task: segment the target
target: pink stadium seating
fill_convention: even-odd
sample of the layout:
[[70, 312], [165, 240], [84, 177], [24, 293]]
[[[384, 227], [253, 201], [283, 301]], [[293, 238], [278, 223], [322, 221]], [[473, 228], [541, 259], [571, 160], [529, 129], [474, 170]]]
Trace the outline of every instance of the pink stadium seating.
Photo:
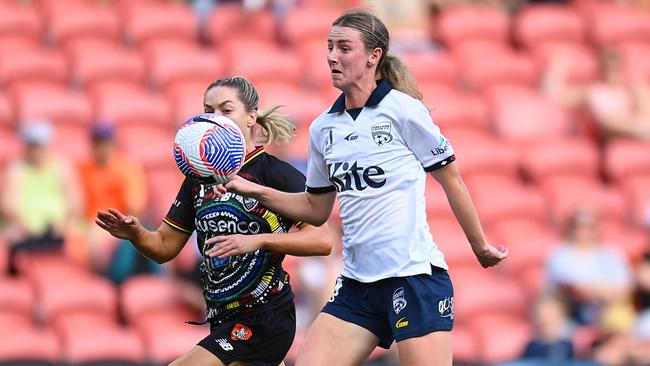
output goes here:
[[620, 46], [618, 49], [623, 62], [623, 68], [628, 80], [639, 80], [650, 81], [650, 64], [647, 59], [650, 59], [650, 42], [630, 42]]
[[[274, 23], [273, 16], [270, 10], [248, 11], [238, 4], [226, 4], [219, 4], [210, 15], [206, 25], [208, 34], [212, 42], [219, 47], [226, 43], [237, 42], [244, 40], [255, 40], [267, 42], [274, 42]], [[232, 29], [237, 29], [236, 35], [232, 31]]]
[[569, 175], [574, 175], [597, 178], [599, 171], [599, 153], [597, 148], [592, 141], [585, 139], [573, 139], [569, 140], [563, 139], [556, 141], [550, 139], [546, 139], [544, 144], [538, 144], [527, 150], [522, 159], [522, 166], [526, 173], [535, 180], [540, 181], [550, 176]]
[[192, 81], [180, 81], [171, 84], [165, 88], [165, 93], [174, 117], [172, 123], [175, 126], [179, 126], [190, 117], [203, 112], [203, 97], [206, 89], [210, 82]]
[[650, 164], [648, 164], [648, 158], [650, 155], [650, 143], [631, 140], [620, 139], [612, 141], [606, 146], [605, 155], [605, 169], [609, 177], [619, 181], [630, 175], [646, 174], [650, 173]]
[[503, 84], [510, 84], [528, 86], [532, 86], [536, 85], [538, 77], [537, 67], [531, 57], [527, 54], [508, 50], [478, 57], [474, 57], [459, 60], [459, 64], [465, 71], [464, 82], [477, 90], [482, 91], [494, 85]]
[[152, 361], [158, 364], [166, 364], [170, 362], [193, 348], [198, 342], [209, 334], [209, 329], [205, 326], [196, 326], [185, 324], [177, 319], [170, 321], [161, 321], [146, 328], [143, 333], [148, 355]]
[[62, 87], [44, 84], [38, 84], [32, 83], [21, 85], [17, 85], [12, 89], [15, 94], [15, 104], [17, 115], [17, 119], [20, 121], [43, 118], [49, 119], [54, 125], [74, 125], [82, 126], [90, 124], [91, 114], [91, 105], [85, 94]]
[[455, 268], [464, 266], [469, 267], [480, 266], [462, 229], [458, 223], [454, 218], [436, 218], [428, 220], [429, 229], [437, 246], [443, 253], [446, 261], [449, 266]]
[[0, 54], [0, 81], [5, 85], [9, 86], [13, 83], [24, 81], [28, 81], [49, 82], [59, 84], [63, 84], [67, 82], [68, 78], [68, 69], [65, 60], [59, 51], [53, 50], [23, 48]]
[[[290, 51], [262, 41], [242, 41], [234, 44], [230, 44], [223, 50], [227, 57], [227, 69], [230, 74], [243, 76], [247, 78], [255, 85], [262, 82], [278, 82], [296, 86], [300, 85], [302, 80], [301, 65], [295, 54]], [[265, 57], [250, 57], [249, 53], [252, 48], [261, 55]]]
[[315, 90], [325, 98], [332, 104], [337, 97], [341, 94], [340, 90], [333, 88], [330, 70], [327, 64], [327, 44], [320, 40], [314, 40], [301, 43], [295, 46], [296, 57], [301, 61], [301, 72], [303, 75], [303, 79], [301, 82], [304, 86]]
[[4, 94], [0, 94], [0, 128], [8, 131], [15, 127], [15, 122], [13, 106], [8, 97]]
[[117, 292], [114, 286], [106, 279], [95, 277], [76, 278], [74, 277], [63, 276], [59, 278], [50, 278], [49, 280], [58, 283], [66, 283], [66, 286], [62, 286], [54, 287], [46, 285], [39, 286], [38, 295], [39, 306], [45, 318], [50, 321], [54, 321], [59, 316], [68, 313], [96, 313], [103, 314], [107, 316], [115, 316], [117, 309]]
[[463, 322], [473, 322], [478, 316], [482, 317], [491, 314], [508, 314], [512, 316], [525, 316], [528, 309], [529, 302], [524, 291], [515, 280], [498, 275], [491, 271], [482, 268], [477, 263], [469, 267], [458, 267], [450, 268], [450, 276], [454, 284], [455, 298], [454, 310], [456, 320]]
[[0, 277], [0, 312], [5, 313], [12, 313], [21, 314], [28, 318], [30, 318], [33, 314], [35, 302], [35, 295], [28, 281], [22, 278], [18, 278]]
[[615, 250], [625, 257], [629, 263], [633, 264], [637, 263], [643, 259], [643, 255], [648, 251], [648, 238], [645, 230], [635, 228], [623, 223], [609, 221], [604, 223], [601, 231], [603, 242], [608, 246]]
[[0, 328], [0, 360], [26, 361], [44, 361], [57, 362], [61, 360], [62, 356], [62, 351], [59, 341], [50, 329], [39, 329], [32, 327], [18, 327], [16, 328]]
[[22, 148], [22, 144], [17, 135], [15, 131], [6, 129], [0, 128], [0, 171], [8, 164], [14, 160], [20, 153]]
[[28, 328], [33, 326], [34, 322], [32, 314], [17, 313], [12, 311], [5, 311], [0, 309], [0, 329], [11, 329]]
[[[479, 174], [491, 174], [496, 172], [493, 168], [494, 164], [499, 164], [499, 169], [498, 174], [513, 177], [517, 176], [519, 165], [519, 157], [517, 151], [509, 145], [504, 143], [485, 133], [472, 130], [468, 130], [452, 128], [442, 130], [443, 134], [448, 138], [454, 149], [457, 158], [456, 162], [464, 177], [468, 178], [473, 175]], [[491, 153], [486, 154], [487, 150]]]
[[454, 324], [454, 328], [452, 331], [453, 343], [452, 341], [453, 360], [460, 362], [465, 362], [472, 363], [480, 358], [478, 340], [475, 334], [470, 327], [462, 324]]
[[547, 42], [536, 47], [533, 51], [535, 57], [538, 64], [541, 69], [548, 71], [561, 66], [567, 69], [562, 71], [567, 73], [568, 80], [573, 83], [582, 83], [595, 81], [599, 77], [600, 65], [594, 50], [586, 45], [582, 44], [563, 42]]
[[471, 5], [458, 5], [445, 10], [441, 15], [439, 21], [439, 32], [443, 40], [448, 46], [453, 47], [457, 44], [468, 40], [485, 39], [506, 42], [508, 38], [509, 26], [508, 16], [498, 8], [480, 5]]
[[541, 193], [533, 187], [521, 184], [518, 180], [508, 176], [502, 175], [477, 175], [468, 177], [465, 181], [471, 193], [483, 224], [488, 226], [499, 220], [506, 218], [525, 218], [538, 221], [543, 222], [546, 217], [546, 203]]
[[106, 4], [101, 4], [97, 2], [80, 2], [78, 3], [72, 2], [61, 1], [50, 7], [47, 12], [49, 37], [55, 42], [62, 45], [71, 40], [81, 38], [105, 39], [115, 42], [120, 40], [120, 36], [121, 26], [120, 21], [114, 9]]
[[440, 184], [431, 178], [427, 178], [425, 188], [425, 204], [426, 206], [427, 218], [436, 220], [441, 219], [445, 220], [454, 218], [453, 213], [450, 208], [445, 194]]
[[136, 126], [155, 127], [161, 129], [167, 129], [170, 125], [170, 108], [164, 97], [160, 94], [151, 92], [141, 87], [132, 84], [107, 82], [93, 87], [92, 93], [95, 115], [95, 119], [107, 120], [122, 126]]
[[163, 277], [150, 275], [139, 275], [128, 279], [121, 285], [120, 292], [122, 310], [128, 322], [133, 322], [144, 313], [164, 312], [180, 305], [179, 290], [171, 279]]
[[488, 236], [493, 243], [505, 246], [509, 249], [509, 254], [508, 259], [501, 264], [502, 268], [508, 270], [512, 273], [519, 273], [530, 268], [542, 268], [550, 251], [556, 246], [560, 239], [556, 233], [545, 225], [543, 221], [520, 218], [503, 219], [491, 224], [487, 231]]
[[308, 150], [310, 138], [309, 131], [309, 124], [304, 124], [296, 127], [295, 135], [292, 139], [289, 147], [293, 156], [304, 161], [307, 161], [308, 154]]
[[633, 222], [639, 225], [647, 224], [650, 219], [650, 190], [647, 188], [650, 187], [650, 174], [630, 175], [621, 182], [621, 187], [626, 197], [629, 209], [631, 207]]
[[453, 86], [457, 84], [459, 71], [451, 55], [443, 51], [431, 52], [407, 53], [403, 55], [403, 60], [414, 74], [419, 85], [430, 83], [439, 84], [447, 84]]
[[150, 78], [153, 83], [160, 86], [165, 87], [171, 83], [182, 81], [198, 81], [207, 84], [225, 73], [222, 59], [215, 51], [196, 47], [191, 43], [185, 43], [177, 41], [167, 41], [165, 42], [157, 42], [155, 46], [147, 50], [148, 65], [150, 70]]
[[8, 36], [18, 36], [32, 39], [40, 41], [42, 35], [43, 25], [38, 13], [34, 7], [27, 4], [22, 5], [17, 2], [10, 3], [4, 2], [0, 4], [0, 38]]
[[143, 342], [134, 329], [119, 327], [114, 321], [100, 316], [81, 314], [73, 314], [60, 318], [56, 324], [56, 329], [62, 340], [63, 345], [64, 357], [71, 362], [77, 364], [88, 362], [113, 361], [141, 363], [146, 360], [145, 350]]
[[562, 41], [576, 43], [581, 43], [585, 41], [586, 37], [586, 27], [585, 22], [579, 13], [567, 6], [547, 4], [540, 4], [536, 5], [530, 5], [521, 10], [517, 15], [515, 26], [515, 33], [517, 40], [531, 50], [546, 42]]
[[468, 93], [447, 85], [420, 83], [419, 88], [423, 96], [423, 103], [431, 110], [431, 114], [434, 121], [442, 130], [444, 134], [447, 128], [468, 128], [486, 131], [488, 130], [488, 112], [486, 104], [479, 96]]
[[283, 26], [288, 41], [295, 45], [304, 42], [312, 40], [317, 40], [325, 45], [330, 30], [334, 21], [340, 16], [340, 12], [328, 7], [303, 6], [294, 8], [288, 12], [286, 20]]
[[556, 140], [570, 135], [573, 128], [568, 113], [559, 105], [539, 94], [533, 90], [521, 87], [503, 87], [491, 89], [489, 98], [492, 110], [492, 117], [497, 134], [502, 140], [511, 142], [520, 148], [530, 147], [550, 139]]
[[542, 188], [545, 193], [546, 199], [550, 203], [552, 219], [555, 224], [563, 225], [574, 212], [577, 207], [585, 205], [593, 207], [598, 210], [602, 221], [606, 221], [623, 222], [626, 216], [626, 210], [625, 201], [621, 192], [616, 187], [603, 185], [599, 181], [586, 177], [566, 177], [549, 177], [542, 182]]
[[475, 332], [480, 340], [480, 359], [487, 364], [494, 364], [515, 359], [519, 357], [526, 343], [532, 336], [532, 330], [530, 325], [523, 317], [510, 315], [504, 311], [503, 313], [491, 315], [483, 315], [473, 318], [471, 322], [472, 331]]
[[[54, 127], [53, 139], [51, 143], [51, 148], [53, 152], [61, 156], [71, 162], [77, 162], [81, 160], [86, 159], [90, 156], [91, 148], [91, 140], [89, 130], [87, 126], [64, 125], [59, 125]], [[69, 143], [73, 141], [76, 143]]]
[[[117, 132], [117, 144], [124, 152], [128, 156], [143, 166], [147, 172], [167, 165], [172, 159], [173, 144], [175, 132], [166, 126], [158, 126], [136, 125], [134, 120], [130, 124], [121, 126]], [[142, 143], [146, 140], [146, 144]]]
[[129, 82], [136, 84], [143, 84], [145, 79], [145, 66], [143, 61], [136, 52], [123, 48], [113, 42], [103, 39], [83, 39], [79, 40], [69, 41], [65, 47], [69, 62], [72, 67], [72, 80], [84, 86], [88, 86], [95, 82], [115, 80]]
[[145, 2], [139, 2], [132, 4], [125, 19], [125, 31], [127, 40], [138, 45], [141, 45], [148, 41], [156, 39], [179, 39], [192, 40], [196, 39], [197, 33], [196, 23], [191, 8], [180, 4], [173, 4], [170, 2], [159, 2], [155, 3]]
[[[166, 152], [165, 158], [167, 163], [158, 168], [147, 171], [147, 189], [149, 197], [149, 213], [152, 222], [159, 222], [168, 212], [176, 196], [183, 181], [184, 177], [173, 162], [172, 157], [172, 144], [170, 139], [169, 144], [169, 148]], [[166, 182], [163, 184], [160, 182]]]
[[592, 25], [590, 28], [592, 32], [592, 37], [600, 46], [610, 46], [629, 41], [646, 41], [650, 40], [650, 14], [633, 10], [633, 9], [611, 3], [607, 3], [602, 5], [600, 10], [593, 13]]
[[[9, 265], [9, 253], [8, 244], [4, 238], [0, 238], [0, 280], [7, 274]], [[0, 169], [2, 169], [2, 162], [0, 162]], [[0, 144], [2, 141], [0, 138]]]
[[296, 125], [305, 124], [310, 124], [316, 117], [329, 108], [332, 102], [321, 97], [319, 94], [307, 92], [303, 88], [293, 87], [287, 84], [275, 83], [258, 83], [256, 87], [260, 97], [260, 111], [270, 106], [277, 105], [282, 106], [278, 112], [289, 116], [294, 120]]

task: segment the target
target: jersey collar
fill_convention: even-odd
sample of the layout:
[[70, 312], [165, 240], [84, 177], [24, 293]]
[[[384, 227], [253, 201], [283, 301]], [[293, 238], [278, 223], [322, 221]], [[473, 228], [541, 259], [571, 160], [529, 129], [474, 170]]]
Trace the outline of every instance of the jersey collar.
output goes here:
[[[372, 92], [365, 104], [364, 107], [376, 107], [391, 90], [393, 89], [390, 83], [385, 79], [381, 79], [377, 81], [377, 86]], [[345, 111], [345, 95], [341, 94], [334, 103], [328, 112], [329, 113], [340, 113]]]
[[252, 151], [246, 155], [244, 162], [242, 166], [246, 165], [265, 152], [265, 150], [264, 146], [259, 145], [261, 146], [256, 146], [256, 148]]

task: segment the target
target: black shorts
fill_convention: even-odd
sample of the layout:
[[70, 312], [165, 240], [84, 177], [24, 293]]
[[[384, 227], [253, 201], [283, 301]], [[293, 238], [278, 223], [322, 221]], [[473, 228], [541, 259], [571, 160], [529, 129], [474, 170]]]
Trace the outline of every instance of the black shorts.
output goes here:
[[248, 316], [242, 316], [226, 322], [211, 324], [211, 333], [197, 344], [213, 354], [227, 365], [236, 361], [248, 363], [253, 366], [277, 366], [283, 361], [293, 342], [296, 328], [295, 308], [292, 300], [285, 304], [268, 311]]

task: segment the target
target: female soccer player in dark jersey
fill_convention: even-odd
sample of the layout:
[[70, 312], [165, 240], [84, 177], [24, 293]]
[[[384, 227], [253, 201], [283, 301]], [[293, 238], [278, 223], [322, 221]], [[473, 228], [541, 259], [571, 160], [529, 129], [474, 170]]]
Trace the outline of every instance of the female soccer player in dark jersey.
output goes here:
[[[279, 365], [287, 354], [295, 334], [295, 312], [288, 274], [281, 267], [285, 254], [301, 256], [326, 255], [330, 253], [334, 236], [325, 226], [317, 227], [294, 221], [269, 210], [254, 199], [234, 194], [219, 195], [215, 187], [186, 178], [181, 187], [174, 203], [157, 231], [149, 231], [142, 227], [137, 218], [125, 215], [113, 209], [98, 212], [97, 224], [117, 237], [130, 240], [138, 250], [148, 257], [160, 263], [170, 260], [178, 254], [192, 233], [196, 231], [199, 248], [204, 257], [200, 265], [207, 309], [206, 322], [211, 323], [211, 333], [190, 351], [172, 363], [172, 365]], [[287, 192], [302, 192], [305, 188], [305, 177], [291, 165], [265, 152], [264, 147], [255, 145], [254, 125], [261, 126], [266, 143], [292, 136], [294, 128], [291, 122], [276, 113], [276, 107], [264, 112], [258, 112], [258, 93], [249, 81], [241, 77], [231, 77], [211, 83], [204, 94], [204, 111], [223, 115], [235, 121], [245, 134], [247, 153], [240, 175], [259, 184]], [[298, 228], [297, 232], [287, 233], [294, 224]]]

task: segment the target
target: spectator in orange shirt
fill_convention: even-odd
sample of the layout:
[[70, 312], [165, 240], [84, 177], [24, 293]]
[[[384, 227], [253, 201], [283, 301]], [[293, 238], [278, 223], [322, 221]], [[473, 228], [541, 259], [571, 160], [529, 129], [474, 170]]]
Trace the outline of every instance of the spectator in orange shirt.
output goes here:
[[90, 158], [80, 163], [78, 167], [85, 203], [83, 210], [84, 216], [88, 221], [88, 245], [84, 248], [78, 247], [74, 249], [74, 256], [97, 269], [102, 270], [107, 266], [106, 260], [111, 257], [118, 241], [94, 225], [94, 218], [97, 211], [105, 207], [114, 207], [119, 210], [141, 214], [145, 207], [146, 201], [146, 188], [144, 172], [140, 166], [119, 154], [114, 143], [115, 127], [107, 123], [102, 122], [95, 125], [91, 131], [92, 149]]

